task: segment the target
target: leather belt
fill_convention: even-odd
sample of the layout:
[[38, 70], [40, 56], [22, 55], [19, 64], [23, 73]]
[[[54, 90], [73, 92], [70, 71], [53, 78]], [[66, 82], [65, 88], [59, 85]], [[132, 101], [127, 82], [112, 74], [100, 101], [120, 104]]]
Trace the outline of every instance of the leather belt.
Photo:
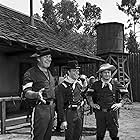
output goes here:
[[72, 109], [70, 110], [76, 111], [80, 105], [70, 105], [69, 104], [68, 109]]
[[102, 108], [101, 108], [100, 111], [105, 112], [109, 112], [113, 110], [109, 108], [108, 109]]

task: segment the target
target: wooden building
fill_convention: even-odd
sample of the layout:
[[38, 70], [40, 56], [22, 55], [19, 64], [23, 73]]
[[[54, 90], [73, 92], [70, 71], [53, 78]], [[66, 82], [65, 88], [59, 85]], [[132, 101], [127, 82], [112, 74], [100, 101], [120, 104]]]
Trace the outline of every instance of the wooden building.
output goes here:
[[62, 66], [66, 64], [67, 60], [72, 59], [77, 59], [81, 63], [93, 63], [101, 61], [104, 61], [101, 58], [94, 55], [89, 54], [85, 54], [82, 50], [74, 45], [67, 45], [69, 44], [66, 40], [59, 37], [45, 22], [35, 19], [34, 22], [34, 26], [30, 26], [30, 17], [21, 13], [4, 6], [0, 4], [0, 97], [11, 96], [18, 96], [21, 88], [22, 78], [23, 74], [27, 68], [28, 68], [33, 64], [34, 60], [33, 60], [29, 57], [37, 48], [41, 49], [42, 48], [48, 48], [52, 49], [53, 53], [53, 66], [58, 66], [57, 69], [59, 69], [59, 76], [60, 74], [60, 66]]

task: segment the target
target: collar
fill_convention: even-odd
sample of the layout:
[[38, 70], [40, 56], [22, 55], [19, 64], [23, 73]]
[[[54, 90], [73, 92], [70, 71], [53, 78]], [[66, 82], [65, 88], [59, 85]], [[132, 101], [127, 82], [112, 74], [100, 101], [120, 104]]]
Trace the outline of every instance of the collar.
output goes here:
[[50, 77], [48, 69], [40, 67], [41, 66], [37, 65], [40, 71], [41, 70], [43, 72], [48, 80], [50, 79]]
[[75, 80], [68, 76], [63, 80], [65, 81], [72, 84], [72, 88], [75, 89], [76, 83], [79, 83], [82, 87], [82, 85], [81, 81], [77, 79]]
[[37, 66], [40, 70], [44, 72], [48, 72], [49, 71], [45, 68], [40, 67], [38, 64]]
[[68, 76], [63, 80], [65, 81], [72, 84], [73, 83], [77, 80], [72, 79], [72, 78]]
[[102, 77], [101, 79], [102, 83], [102, 88], [103, 88], [107, 85], [108, 85], [110, 90], [112, 90], [112, 86], [111, 82], [112, 78], [111, 77], [108, 81], [104, 81]]

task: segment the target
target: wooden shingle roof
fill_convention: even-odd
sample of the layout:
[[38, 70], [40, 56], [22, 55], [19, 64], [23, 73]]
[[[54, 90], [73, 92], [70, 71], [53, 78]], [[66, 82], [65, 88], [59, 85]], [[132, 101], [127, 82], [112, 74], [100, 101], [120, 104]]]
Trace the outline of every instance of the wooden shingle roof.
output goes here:
[[[85, 54], [80, 48], [76, 47], [73, 45], [69, 46], [67, 45], [68, 43], [67, 41], [59, 38], [59, 37], [45, 22], [35, 19], [35, 25], [34, 27], [30, 25], [30, 17], [22, 13], [16, 11], [0, 4], [0, 39], [2, 40], [11, 41], [16, 43], [23, 44], [18, 46], [21, 50], [24, 45], [24, 49], [28, 47], [33, 49], [36, 48], [50, 48], [55, 51], [62, 53], [66, 53], [78, 56], [85, 57], [91, 59], [98, 60], [102, 60], [101, 58], [96, 56], [93, 54]], [[14, 51], [15, 47], [14, 49], [11, 45], [11, 49]], [[1, 51], [1, 47], [0, 49]]]

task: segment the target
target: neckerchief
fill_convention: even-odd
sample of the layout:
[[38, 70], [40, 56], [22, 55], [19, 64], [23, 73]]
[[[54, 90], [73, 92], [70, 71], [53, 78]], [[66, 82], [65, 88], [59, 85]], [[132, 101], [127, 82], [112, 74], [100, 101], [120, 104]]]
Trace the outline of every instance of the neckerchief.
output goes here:
[[68, 76], [63, 80], [65, 81], [72, 84], [73, 91], [75, 89], [76, 83], [79, 83], [82, 87], [82, 85], [81, 81], [77, 80], [78, 79], [75, 80]]
[[102, 84], [102, 88], [103, 88], [107, 85], [108, 85], [110, 90], [112, 90], [112, 84], [110, 83], [112, 79], [111, 77], [108, 81], [104, 81], [101, 77]]

